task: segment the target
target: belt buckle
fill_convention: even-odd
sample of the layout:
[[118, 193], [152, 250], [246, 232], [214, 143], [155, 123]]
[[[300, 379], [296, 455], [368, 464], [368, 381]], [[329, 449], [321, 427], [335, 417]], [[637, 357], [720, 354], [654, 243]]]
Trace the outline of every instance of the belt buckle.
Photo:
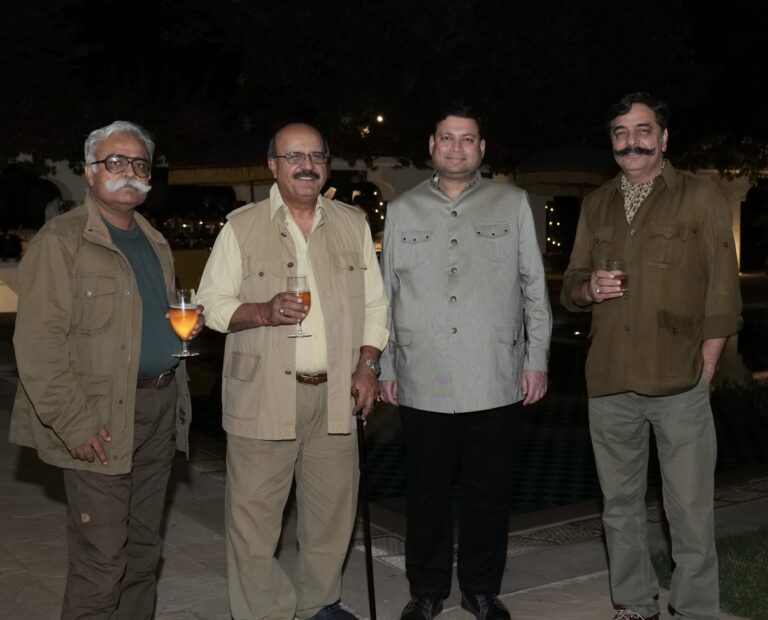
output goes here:
[[155, 390], [161, 389], [168, 384], [163, 384], [164, 379], [170, 375], [172, 376], [174, 372], [173, 370], [166, 370], [157, 377], [154, 387]]

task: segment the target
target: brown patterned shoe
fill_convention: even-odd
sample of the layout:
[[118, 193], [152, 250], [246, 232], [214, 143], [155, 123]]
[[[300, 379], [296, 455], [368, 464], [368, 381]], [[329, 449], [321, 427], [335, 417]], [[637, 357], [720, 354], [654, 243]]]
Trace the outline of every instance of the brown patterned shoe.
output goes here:
[[632, 610], [627, 608], [618, 609], [613, 620], [659, 620], [659, 613], [655, 614], [652, 616], [647, 618]]

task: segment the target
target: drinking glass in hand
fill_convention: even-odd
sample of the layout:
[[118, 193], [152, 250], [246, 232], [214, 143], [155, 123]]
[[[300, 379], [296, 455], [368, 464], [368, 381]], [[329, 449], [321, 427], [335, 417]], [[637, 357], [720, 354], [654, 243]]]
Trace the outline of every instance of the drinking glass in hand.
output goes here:
[[198, 320], [200, 309], [198, 305], [192, 303], [192, 294], [190, 290], [182, 289], [178, 289], [175, 294], [175, 299], [169, 308], [168, 314], [170, 323], [173, 330], [182, 342], [182, 352], [173, 354], [174, 357], [184, 358], [199, 355], [198, 352], [189, 351], [188, 346], [188, 342], [191, 334]]
[[603, 259], [603, 269], [610, 272], [618, 279], [621, 293], [626, 293], [628, 289], [628, 281], [629, 277], [626, 271], [625, 261], [618, 259]]
[[[287, 292], [295, 295], [301, 297], [301, 303], [307, 307], [307, 313], [311, 305], [311, 295], [306, 276], [301, 275], [297, 276], [287, 276]], [[298, 338], [309, 337], [312, 335], [303, 332], [302, 327], [302, 320], [300, 320], [295, 334], [288, 335], [291, 338]]]

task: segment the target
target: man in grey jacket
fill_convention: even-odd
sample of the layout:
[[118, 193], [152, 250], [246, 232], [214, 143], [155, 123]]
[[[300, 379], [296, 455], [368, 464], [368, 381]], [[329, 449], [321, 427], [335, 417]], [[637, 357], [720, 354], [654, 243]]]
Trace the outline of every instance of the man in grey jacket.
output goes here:
[[428, 144], [435, 174], [389, 205], [382, 251], [382, 272], [390, 300], [391, 340], [382, 356], [381, 391], [385, 401], [399, 406], [407, 450], [407, 517], [406, 568], [412, 597], [400, 616], [404, 620], [429, 620], [440, 612], [450, 589], [453, 555], [452, 487], [455, 471], [459, 470], [459, 523], [458, 576], [464, 609], [483, 620], [509, 619], [508, 611], [498, 598], [506, 556], [510, 459], [522, 406], [538, 402], [546, 392], [551, 316], [541, 255], [526, 194], [511, 184], [484, 180], [478, 172], [486, 148], [478, 119], [468, 107], [454, 106], [439, 118]]

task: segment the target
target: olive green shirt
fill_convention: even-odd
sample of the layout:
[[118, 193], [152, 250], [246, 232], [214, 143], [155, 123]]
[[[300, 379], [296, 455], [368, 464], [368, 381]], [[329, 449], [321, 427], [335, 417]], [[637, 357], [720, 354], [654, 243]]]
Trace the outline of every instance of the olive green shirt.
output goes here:
[[[676, 170], [667, 162], [661, 175], [656, 178], [653, 189], [629, 225], [626, 220], [619, 175], [586, 197], [583, 204], [570, 263], [564, 277], [560, 301], [571, 311], [592, 311], [591, 341], [586, 366], [587, 389], [590, 397], [626, 392], [648, 395], [668, 395], [682, 392], [696, 385], [703, 368], [701, 345], [704, 340], [731, 336], [738, 331], [740, 324], [741, 300], [730, 210], [723, 197], [712, 183]], [[623, 297], [584, 307], [572, 303], [573, 294], [605, 258], [624, 258], [629, 276], [629, 290]]]

